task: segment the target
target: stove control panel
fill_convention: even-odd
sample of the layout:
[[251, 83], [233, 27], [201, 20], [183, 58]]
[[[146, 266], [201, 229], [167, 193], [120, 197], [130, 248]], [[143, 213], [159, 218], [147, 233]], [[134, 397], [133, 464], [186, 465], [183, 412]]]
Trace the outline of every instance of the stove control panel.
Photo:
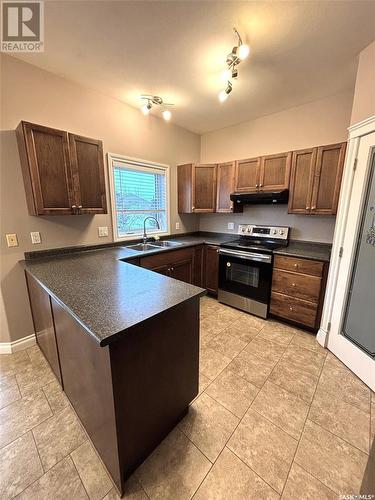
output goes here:
[[273, 239], [288, 240], [289, 227], [273, 226], [261, 226], [249, 224], [240, 224], [238, 230], [238, 234], [245, 236], [249, 236], [263, 238]]

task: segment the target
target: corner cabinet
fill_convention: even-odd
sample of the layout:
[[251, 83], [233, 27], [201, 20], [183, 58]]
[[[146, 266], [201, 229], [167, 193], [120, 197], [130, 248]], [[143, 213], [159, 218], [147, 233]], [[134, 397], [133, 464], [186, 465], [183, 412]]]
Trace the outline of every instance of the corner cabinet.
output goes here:
[[97, 140], [75, 135], [64, 131], [22, 121], [16, 129], [16, 133], [26, 194], [28, 208], [30, 215], [70, 215], [107, 213], [102, 142]]
[[296, 214], [315, 215], [336, 215], [338, 202], [346, 149], [346, 143], [339, 143], [315, 148], [301, 150], [293, 152], [288, 213]]

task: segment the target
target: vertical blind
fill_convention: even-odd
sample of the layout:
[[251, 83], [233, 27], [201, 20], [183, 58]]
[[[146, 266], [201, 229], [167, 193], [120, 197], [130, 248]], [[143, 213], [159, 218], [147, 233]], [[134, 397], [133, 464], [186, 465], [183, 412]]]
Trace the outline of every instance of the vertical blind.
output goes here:
[[[113, 166], [114, 194], [117, 228], [117, 236], [121, 237], [133, 234], [141, 234], [143, 231], [143, 222], [146, 216], [154, 216], [159, 222], [161, 232], [167, 231], [167, 220], [166, 169], [159, 167], [134, 165], [130, 163], [116, 161]], [[152, 228], [154, 232], [158, 231], [156, 224], [152, 227], [153, 222], [149, 221], [147, 227]]]

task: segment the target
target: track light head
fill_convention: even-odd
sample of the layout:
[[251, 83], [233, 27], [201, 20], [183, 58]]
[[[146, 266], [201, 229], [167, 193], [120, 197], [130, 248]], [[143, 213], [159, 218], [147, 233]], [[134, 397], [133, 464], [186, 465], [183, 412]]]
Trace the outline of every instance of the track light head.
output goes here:
[[162, 115], [165, 121], [169, 121], [170, 120], [172, 115], [170, 111], [166, 109], [162, 113]]
[[223, 90], [221, 90], [218, 96], [220, 102], [222, 102], [226, 101], [229, 95], [232, 91], [232, 85], [230, 81], [227, 82], [227, 87]]
[[141, 107], [141, 110], [144, 115], [148, 115], [152, 107], [152, 103], [149, 101]]

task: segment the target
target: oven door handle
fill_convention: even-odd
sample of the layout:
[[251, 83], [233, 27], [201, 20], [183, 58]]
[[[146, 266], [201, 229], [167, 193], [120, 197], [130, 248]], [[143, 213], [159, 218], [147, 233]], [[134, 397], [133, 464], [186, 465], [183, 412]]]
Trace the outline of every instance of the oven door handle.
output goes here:
[[219, 250], [219, 254], [231, 256], [246, 260], [261, 262], [272, 264], [272, 255], [268, 255], [259, 253], [249, 252], [234, 251], [220, 248]]

